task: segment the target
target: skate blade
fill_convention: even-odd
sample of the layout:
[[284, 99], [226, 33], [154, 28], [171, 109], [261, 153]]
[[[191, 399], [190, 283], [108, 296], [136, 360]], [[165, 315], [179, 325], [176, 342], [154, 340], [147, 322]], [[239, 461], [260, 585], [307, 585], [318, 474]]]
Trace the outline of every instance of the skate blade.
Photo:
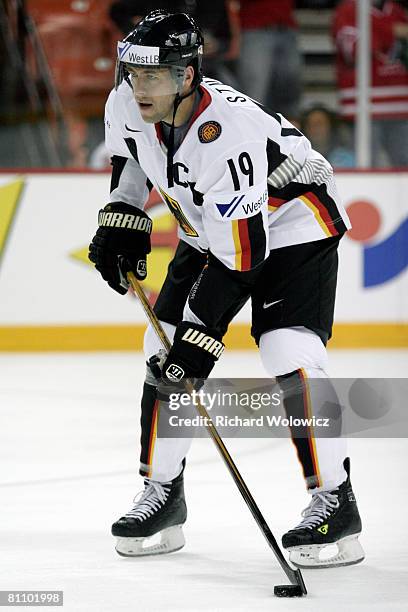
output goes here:
[[117, 537], [117, 543], [115, 549], [119, 555], [127, 557], [134, 557], [163, 554], [174, 552], [181, 549], [185, 544], [185, 540], [181, 525], [177, 525], [166, 529], [152, 536], [135, 538], [129, 537]]
[[294, 547], [288, 548], [290, 555], [289, 560], [297, 567], [301, 569], [316, 569], [346, 566], [360, 563], [365, 557], [364, 551], [358, 539], [359, 534], [354, 534], [341, 539], [335, 543], [316, 545]]

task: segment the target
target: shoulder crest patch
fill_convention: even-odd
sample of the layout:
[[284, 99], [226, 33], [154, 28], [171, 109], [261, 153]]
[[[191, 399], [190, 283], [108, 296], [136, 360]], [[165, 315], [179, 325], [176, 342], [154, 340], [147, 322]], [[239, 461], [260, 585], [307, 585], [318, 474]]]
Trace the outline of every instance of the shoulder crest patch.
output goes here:
[[198, 134], [200, 142], [204, 144], [212, 142], [216, 140], [220, 135], [222, 131], [221, 125], [216, 121], [207, 121], [201, 125], [198, 129]]

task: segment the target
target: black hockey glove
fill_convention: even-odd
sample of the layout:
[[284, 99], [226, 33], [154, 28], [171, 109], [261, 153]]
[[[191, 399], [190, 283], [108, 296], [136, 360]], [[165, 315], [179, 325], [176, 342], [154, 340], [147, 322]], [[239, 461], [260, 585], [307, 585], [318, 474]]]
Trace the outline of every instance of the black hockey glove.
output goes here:
[[189, 379], [202, 380], [207, 378], [225, 347], [221, 340], [219, 333], [204, 326], [184, 321], [177, 326], [172, 346], [162, 368], [161, 373], [162, 381], [167, 384], [172, 384], [186, 378]]
[[[109, 286], [121, 294], [126, 294], [128, 289], [126, 280], [121, 272], [132, 271], [139, 280], [143, 280], [147, 275], [146, 256], [151, 250], [150, 236], [152, 229], [152, 221], [144, 211], [125, 203], [115, 202], [109, 204], [99, 211], [99, 227], [89, 247], [89, 259], [94, 263], [96, 268], [107, 282]], [[119, 267], [119, 260], [123, 260], [123, 266]]]

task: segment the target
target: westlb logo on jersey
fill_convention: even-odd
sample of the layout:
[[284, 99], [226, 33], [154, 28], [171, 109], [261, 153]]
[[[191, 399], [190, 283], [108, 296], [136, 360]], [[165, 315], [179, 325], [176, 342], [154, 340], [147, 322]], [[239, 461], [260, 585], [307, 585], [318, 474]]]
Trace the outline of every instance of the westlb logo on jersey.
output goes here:
[[266, 190], [256, 201], [249, 203], [243, 203], [241, 207], [245, 215], [251, 215], [257, 212], [264, 206], [268, 199], [268, 193]]
[[231, 217], [231, 216], [242, 201], [245, 197], [245, 195], [241, 196], [242, 197], [235, 196], [230, 202], [226, 203], [216, 203], [216, 206], [222, 217]]
[[233, 197], [228, 203], [216, 203], [216, 206], [221, 216], [228, 218], [241, 218], [244, 216], [248, 217], [256, 214], [267, 202], [269, 196], [266, 189], [258, 199], [250, 201], [246, 201], [246, 195]]

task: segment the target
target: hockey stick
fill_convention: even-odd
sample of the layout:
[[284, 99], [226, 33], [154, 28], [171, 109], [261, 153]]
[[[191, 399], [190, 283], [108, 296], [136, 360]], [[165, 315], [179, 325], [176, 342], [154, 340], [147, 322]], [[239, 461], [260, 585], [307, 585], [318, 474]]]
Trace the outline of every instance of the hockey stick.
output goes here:
[[[275, 538], [257, 505], [248, 488], [204, 406], [198, 400], [195, 404], [200, 416], [205, 418], [206, 427], [231, 475], [255, 520], [286, 575], [291, 582], [291, 586], [281, 586], [275, 588], [275, 595], [285, 596], [302, 595], [307, 593], [300, 569], [293, 569], [284, 556]], [[140, 301], [145, 313], [167, 353], [171, 348], [171, 344], [145, 294], [141, 285], [132, 272], [127, 272], [127, 280]], [[193, 385], [188, 379], [185, 383], [186, 392], [191, 393], [194, 389]], [[296, 587], [296, 593], [290, 590]], [[281, 589], [280, 593], [276, 589]]]

